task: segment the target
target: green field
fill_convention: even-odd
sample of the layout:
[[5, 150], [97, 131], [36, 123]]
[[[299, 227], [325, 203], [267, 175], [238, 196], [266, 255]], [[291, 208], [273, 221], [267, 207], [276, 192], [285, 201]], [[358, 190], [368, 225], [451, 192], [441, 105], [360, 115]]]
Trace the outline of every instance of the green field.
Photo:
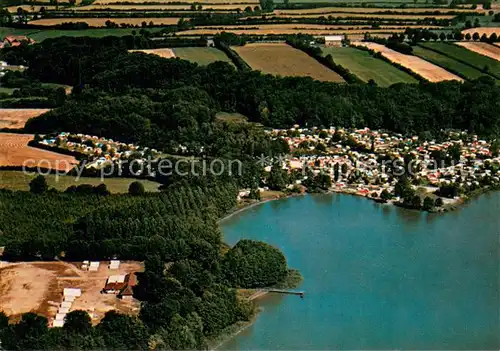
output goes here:
[[0, 93], [12, 94], [15, 89], [13, 88], [0, 87]]
[[469, 80], [476, 79], [482, 76], [488, 76], [488, 75], [474, 68], [464, 64], [449, 57], [443, 55], [431, 50], [426, 49], [420, 46], [413, 46], [413, 54], [419, 57], [443, 68], [464, 78]]
[[[52, 29], [44, 30], [22, 29], [17, 29], [4, 27], [0, 27], [0, 38], [3, 38], [8, 35], [24, 35], [29, 37], [38, 42], [42, 41], [46, 39], [64, 36], [82, 36], [97, 37], [130, 35], [132, 31], [138, 32], [141, 28], [102, 28], [79, 30], [64, 30]], [[145, 28], [150, 32], [156, 32], [162, 30], [162, 26], [157, 28]]]
[[405, 72], [382, 60], [372, 57], [368, 52], [353, 48], [328, 47], [322, 49], [324, 55], [331, 54], [335, 63], [340, 65], [346, 68], [361, 79], [367, 83], [371, 78], [380, 86], [389, 86], [396, 83], [417, 83], [417, 80]]
[[[29, 190], [29, 183], [35, 176], [35, 174], [29, 174], [19, 171], [2, 171], [0, 173], [0, 188], [25, 191]], [[77, 182], [77, 179], [71, 176], [59, 176], [57, 179], [55, 175], [50, 174], [46, 176], [47, 182], [49, 186], [54, 188], [59, 191], [63, 191], [73, 185], [77, 186], [83, 184], [89, 184], [95, 186], [102, 183], [100, 178], [80, 178]], [[104, 181], [111, 193], [127, 193], [130, 184], [138, 179], [126, 178], [107, 178]], [[157, 192], [160, 184], [152, 181], [144, 180], [138, 180], [143, 184], [146, 191], [149, 192]]]
[[218, 61], [222, 61], [227, 62], [232, 64], [231, 60], [228, 58], [224, 52], [216, 48], [202, 47], [185, 47], [181, 48], [172, 48], [176, 56], [182, 59], [197, 63], [200, 65], [207, 65], [214, 62]]
[[488, 68], [487, 74], [488, 73], [500, 79], [500, 62], [493, 59], [476, 53], [468, 50], [462, 47], [452, 44], [437, 42], [433, 43], [426, 43], [420, 44], [421, 46], [437, 51], [442, 54], [449, 57], [454, 59], [468, 64], [474, 67], [483, 72], [486, 67]]
[[244, 123], [248, 122], [248, 118], [245, 116], [237, 112], [233, 113], [221, 112], [216, 113], [216, 118], [220, 120], [225, 122], [238, 123]]

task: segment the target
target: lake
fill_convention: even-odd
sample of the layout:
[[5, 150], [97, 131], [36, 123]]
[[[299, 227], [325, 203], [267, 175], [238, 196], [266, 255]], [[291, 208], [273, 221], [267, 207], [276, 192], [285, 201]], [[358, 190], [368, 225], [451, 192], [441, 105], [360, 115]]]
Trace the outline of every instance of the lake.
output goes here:
[[375, 203], [363, 198], [341, 194], [305, 196], [264, 203], [228, 218], [221, 223], [225, 241], [232, 245], [242, 238], [265, 241], [281, 249], [287, 258], [289, 266], [300, 270], [305, 279], [299, 288], [307, 292], [303, 300], [297, 296], [268, 295], [258, 303], [264, 309], [254, 324], [220, 347], [226, 350], [398, 349], [500, 349], [499, 310], [500, 306], [499, 273], [500, 191], [481, 196], [457, 211], [443, 214], [428, 214]]

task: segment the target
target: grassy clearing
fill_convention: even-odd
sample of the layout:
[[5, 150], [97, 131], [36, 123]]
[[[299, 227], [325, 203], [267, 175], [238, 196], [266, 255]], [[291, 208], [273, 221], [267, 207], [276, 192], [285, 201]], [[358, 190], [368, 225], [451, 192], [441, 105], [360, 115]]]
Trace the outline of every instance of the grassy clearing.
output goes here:
[[182, 48], [173, 48], [176, 57], [186, 60], [194, 62], [200, 65], [207, 65], [214, 62], [218, 61], [222, 61], [227, 62], [232, 64], [231, 60], [227, 56], [224, 52], [216, 48], [202, 47], [184, 47]]
[[286, 44], [246, 44], [248, 45], [232, 48], [254, 69], [266, 73], [283, 76], [308, 76], [314, 79], [325, 81], [342, 82], [344, 81], [341, 76], [321, 64], [300, 50], [297, 50]]
[[339, 64], [348, 69], [357, 76], [364, 81], [367, 82], [372, 79], [380, 86], [389, 86], [396, 83], [417, 83], [416, 79], [407, 73], [400, 70], [388, 63], [382, 60], [373, 57], [367, 52], [352, 48], [339, 48], [330, 47], [326, 48], [322, 48], [324, 55], [331, 54], [335, 63]]
[[1, 93], [8, 94], [12, 94], [15, 89], [13, 88], [0, 87], [0, 95]]
[[464, 48], [456, 45], [445, 43], [437, 42], [435, 43], [425, 43], [421, 44], [424, 48], [428, 48], [434, 50], [447, 56], [468, 64], [483, 72], [488, 73], [495, 76], [496, 78], [500, 78], [500, 62], [488, 57], [475, 53]]
[[451, 58], [430, 50], [424, 48], [420, 46], [413, 46], [413, 54], [426, 60], [434, 64], [444, 68], [459, 75], [464, 78], [469, 80], [476, 79], [482, 76], [486, 76], [488, 75], [474, 68], [457, 61]]
[[239, 113], [237, 113], [217, 112], [216, 117], [217, 119], [225, 122], [238, 123], [245, 123], [249, 120], [248, 119], [247, 117]]
[[[157, 192], [160, 184], [149, 180], [140, 180], [129, 178], [107, 178], [102, 182], [100, 178], [83, 178], [78, 179], [71, 176], [64, 176], [64, 175], [57, 177], [52, 174], [50, 174], [45, 177], [50, 188], [52, 187], [59, 191], [63, 191], [74, 184], [76, 186], [84, 184], [88, 184], [96, 186], [102, 183], [106, 184], [110, 193], [127, 193], [130, 184], [135, 181], [141, 182], [147, 192]], [[19, 171], [0, 171], [0, 188], [13, 190], [28, 191], [30, 181], [35, 178], [36, 174], [29, 174]]]

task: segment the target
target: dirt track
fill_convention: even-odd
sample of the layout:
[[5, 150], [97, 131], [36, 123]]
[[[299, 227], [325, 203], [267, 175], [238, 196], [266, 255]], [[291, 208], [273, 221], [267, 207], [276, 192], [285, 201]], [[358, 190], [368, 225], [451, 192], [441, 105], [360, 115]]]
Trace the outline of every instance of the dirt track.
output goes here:
[[355, 42], [353, 45], [364, 46], [377, 52], [379, 52], [385, 57], [392, 61], [410, 69], [424, 78], [432, 82], [436, 82], [448, 80], [453, 80], [464, 81], [461, 78], [447, 71], [442, 68], [415, 56], [402, 54], [388, 48], [383, 45], [374, 43], [364, 42]]
[[500, 61], [500, 47], [486, 43], [480, 42], [458, 42], [456, 44], [465, 48], [471, 51], [473, 51], [484, 56], [487, 56], [498, 61]]

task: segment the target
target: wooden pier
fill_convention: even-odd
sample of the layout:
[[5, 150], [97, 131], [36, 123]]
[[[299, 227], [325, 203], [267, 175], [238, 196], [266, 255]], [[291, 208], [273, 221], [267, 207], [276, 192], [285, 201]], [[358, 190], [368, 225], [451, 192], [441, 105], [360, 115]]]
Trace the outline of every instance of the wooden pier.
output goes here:
[[305, 291], [288, 290], [284, 289], [268, 289], [267, 291], [271, 293], [289, 294], [293, 295], [297, 295], [303, 298], [305, 294]]

